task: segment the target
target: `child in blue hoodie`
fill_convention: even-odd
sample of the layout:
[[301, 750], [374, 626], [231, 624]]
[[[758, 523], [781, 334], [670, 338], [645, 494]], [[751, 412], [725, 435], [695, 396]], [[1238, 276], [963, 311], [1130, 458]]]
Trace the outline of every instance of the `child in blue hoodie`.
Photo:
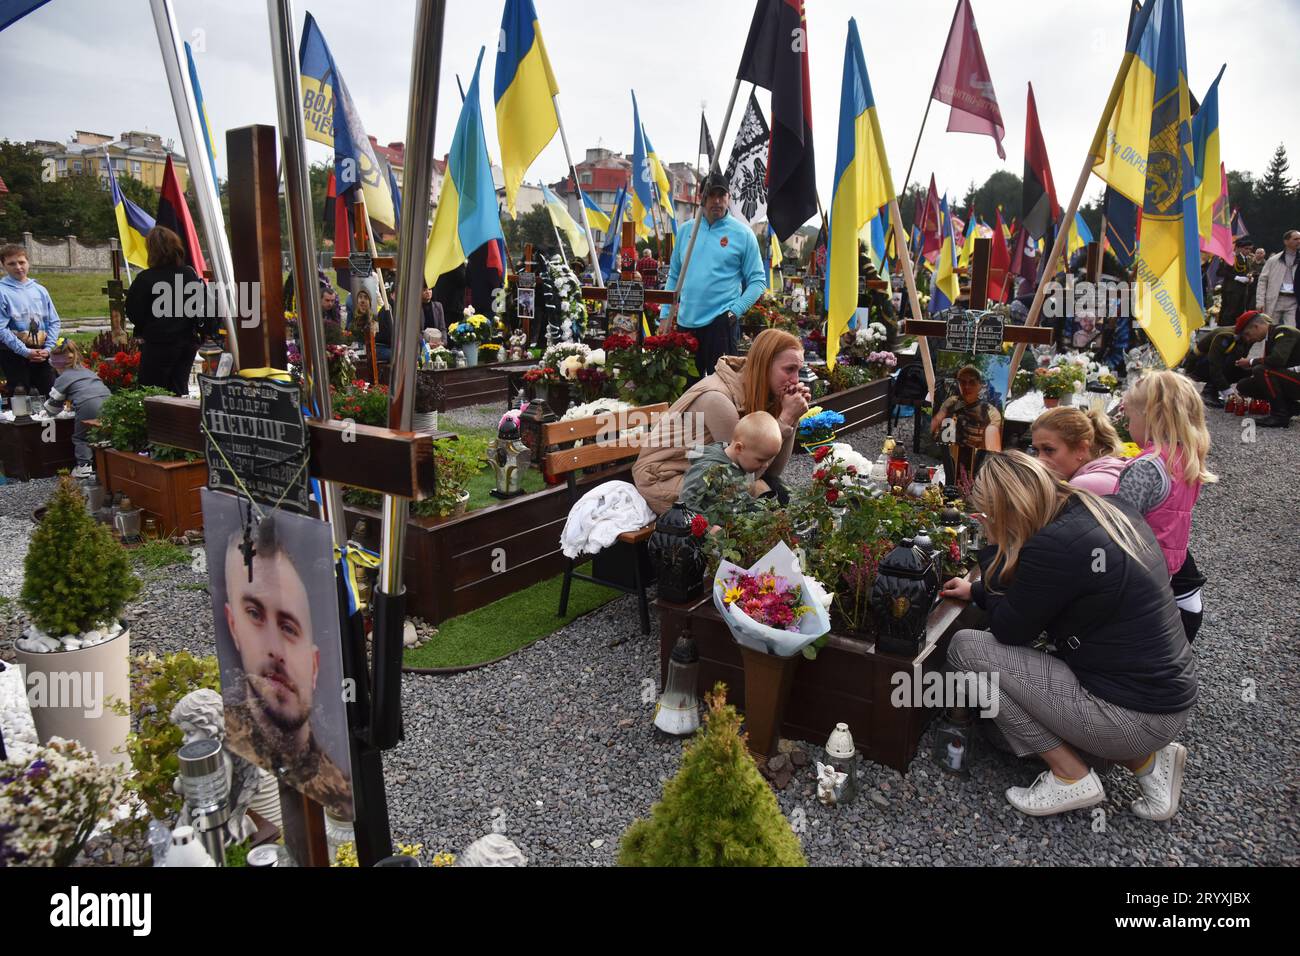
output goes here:
[[27, 278], [29, 266], [26, 250], [22, 245], [10, 244], [0, 247], [0, 260], [7, 274], [0, 281], [0, 364], [6, 379], [6, 394], [11, 397], [15, 388], [22, 385], [29, 393], [48, 394], [55, 378], [49, 358], [60, 331], [61, 322], [48, 291], [39, 283]]

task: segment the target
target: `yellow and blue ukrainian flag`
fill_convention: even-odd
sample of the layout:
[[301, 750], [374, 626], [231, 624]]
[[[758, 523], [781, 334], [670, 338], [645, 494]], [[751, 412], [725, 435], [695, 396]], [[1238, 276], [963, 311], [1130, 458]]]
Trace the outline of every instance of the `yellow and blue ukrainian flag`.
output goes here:
[[855, 20], [850, 18], [846, 44], [839, 116], [837, 156], [829, 225], [827, 268], [825, 283], [828, 318], [827, 339], [827, 362], [834, 365], [840, 340], [857, 308], [859, 261], [859, 233], [895, 195], [873, 95]]
[[394, 230], [396, 221], [390, 189], [352, 99], [321, 32], [312, 15], [307, 13], [300, 48], [300, 82], [303, 105], [306, 137], [335, 149], [335, 177], [339, 195], [360, 186], [368, 217]]
[[869, 235], [868, 254], [873, 264], [882, 275], [887, 271], [887, 239], [891, 230], [889, 212], [889, 205], [881, 206], [877, 216], [872, 219], [869, 225]]
[[956, 271], [957, 254], [952, 221], [945, 195], [940, 204], [942, 243], [939, 253], [936, 272], [932, 285], [929, 309], [930, 313], [937, 313], [953, 307], [960, 293], [959, 279]]
[[646, 131], [643, 126], [642, 131], [646, 147], [647, 161], [649, 162], [655, 185], [653, 192], [657, 193], [658, 202], [665, 215], [672, 234], [675, 235], [677, 230], [670, 182], [665, 170]]
[[532, 0], [506, 0], [502, 17], [500, 37], [494, 76], [494, 100], [508, 210], [512, 218], [516, 215], [516, 197], [530, 165], [557, 133], [559, 122], [553, 98], [559, 90], [542, 37], [536, 12]]
[[213, 139], [204, 101], [190, 44], [186, 41], [183, 45], [186, 55], [189, 75], [196, 105], [205, 147], [211, 168], [214, 187], [218, 182], [217, 170], [215, 162], [216, 147]]
[[974, 241], [978, 233], [978, 220], [976, 215], [972, 212], [968, 221], [958, 259], [958, 268], [964, 268], [969, 269], [973, 258]]
[[554, 227], [564, 234], [575, 256], [585, 258], [589, 252], [589, 246], [584, 228], [572, 217], [564, 203], [555, 193], [542, 182], [541, 187], [546, 208]]
[[631, 175], [632, 184], [631, 203], [631, 216], [637, 227], [638, 235], [649, 235], [653, 230], [652, 210], [654, 203], [652, 191], [653, 173], [649, 162], [643, 127], [639, 118], [639, 110], [634, 90], [632, 96], [634, 111], [634, 142]]
[[120, 190], [113, 171], [111, 159], [105, 151], [105, 162], [108, 167], [113, 206], [124, 258], [129, 262], [147, 270], [149, 266], [146, 238], [155, 225], [155, 219], [134, 203], [125, 197]]
[[481, 48], [471, 84], [466, 93], [448, 157], [448, 166], [426, 252], [424, 275], [429, 287], [434, 286], [440, 276], [458, 267], [473, 252], [487, 242], [503, 238], [496, 199], [496, 193], [485, 141], [479, 95], [479, 76], [484, 52]]
[[603, 233], [609, 232], [611, 223], [610, 216], [601, 210], [597, 203], [583, 191], [579, 189], [582, 202], [586, 209], [588, 221], [593, 230], [597, 230]]
[[1214, 223], [1214, 210], [1222, 194], [1222, 178], [1219, 173], [1220, 157], [1220, 145], [1218, 103], [1218, 86], [1226, 67], [1226, 63], [1220, 70], [1192, 120], [1192, 127], [1195, 179], [1197, 185], [1199, 234], [1205, 242], [1211, 241]]
[[1200, 271], [1200, 236], [1182, 0], [1148, 0], [1135, 18], [1111, 112], [1102, 118], [1093, 142], [1094, 171], [1114, 189], [1142, 208], [1141, 231], [1133, 260], [1137, 278], [1136, 316], [1169, 368], [1182, 361], [1197, 329], [1204, 325], [1204, 303]]
[[1074, 219], [1071, 224], [1067, 240], [1067, 262], [1078, 251], [1094, 241], [1094, 237], [1081, 214], [1077, 210]]

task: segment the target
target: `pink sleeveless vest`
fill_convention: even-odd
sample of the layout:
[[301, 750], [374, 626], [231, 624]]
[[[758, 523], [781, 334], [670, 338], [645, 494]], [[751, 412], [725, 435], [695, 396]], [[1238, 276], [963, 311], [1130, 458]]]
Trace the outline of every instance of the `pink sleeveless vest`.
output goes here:
[[[1191, 515], [1200, 492], [1200, 484], [1190, 485], [1182, 479], [1182, 455], [1177, 453], [1169, 460], [1164, 462], [1170, 481], [1170, 492], [1166, 500], [1144, 515], [1164, 553], [1168, 571], [1171, 577], [1181, 568], [1186, 559], [1190, 535]], [[1149, 445], [1143, 457], [1155, 457], [1155, 451]]]

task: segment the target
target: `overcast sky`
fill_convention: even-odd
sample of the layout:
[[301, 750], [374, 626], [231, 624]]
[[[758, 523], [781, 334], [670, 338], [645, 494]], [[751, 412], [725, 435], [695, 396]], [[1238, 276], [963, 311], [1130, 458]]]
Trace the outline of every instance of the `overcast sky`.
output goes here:
[[[754, 5], [752, 0], [663, 0], [594, 3], [581, 0], [534, 0], [560, 88], [562, 113], [577, 162], [586, 147], [598, 144], [630, 153], [632, 133], [630, 87], [637, 91], [643, 121], [662, 158], [695, 162], [701, 102], [705, 102], [711, 129], [718, 134]], [[946, 132], [948, 107], [935, 103], [919, 150], [913, 181], [936, 174], [940, 190], [959, 196], [999, 168], [1022, 173], [1026, 84], [1032, 80], [1058, 192], [1064, 204], [1074, 184], [1122, 55], [1129, 0], [974, 0], [973, 6], [1006, 128], [1006, 162], [1000, 161], [989, 137]], [[54, 0], [0, 34], [7, 93], [0, 115], [0, 138], [66, 140], [76, 128], [108, 133], [143, 128], [180, 141], [147, 0]], [[900, 189], [951, 20], [954, 1], [807, 0], [807, 11], [818, 178], [823, 204], [830, 205], [847, 18], [856, 15], [895, 180]], [[1186, 28], [1191, 88], [1200, 98], [1223, 63], [1229, 66], [1220, 87], [1222, 156], [1229, 168], [1261, 173], [1279, 141], [1292, 152], [1292, 176], [1300, 175], [1300, 104], [1295, 77], [1300, 0], [1186, 0]], [[196, 46], [198, 71], [225, 176], [224, 129], [276, 120], [265, 2], [257, 0], [174, 0], [181, 33]], [[414, 1], [315, 0], [294, 10], [299, 32], [306, 9], [315, 14], [369, 131], [383, 143], [405, 139]], [[435, 151], [446, 152], [460, 106], [454, 74], [468, 84], [480, 45], [489, 45], [481, 86], [489, 152], [498, 157], [492, 102], [492, 69], [503, 0], [449, 0]], [[552, 182], [565, 172], [558, 135], [528, 174]], [[309, 157], [325, 160], [330, 150], [309, 142]], [[742, 88], [732, 133], [749, 90]], [[1101, 192], [1094, 178], [1086, 196]], [[766, 113], [770, 94], [758, 92]]]

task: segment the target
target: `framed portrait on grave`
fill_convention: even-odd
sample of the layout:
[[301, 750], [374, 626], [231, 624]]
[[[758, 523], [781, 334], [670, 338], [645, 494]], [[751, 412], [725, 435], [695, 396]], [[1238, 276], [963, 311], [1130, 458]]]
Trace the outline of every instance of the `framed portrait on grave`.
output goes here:
[[1005, 388], [1010, 366], [1010, 356], [1001, 352], [977, 354], [940, 349], [937, 353], [935, 364], [935, 403], [929, 431], [922, 444], [922, 452], [943, 462], [948, 484], [962, 487], [966, 481], [973, 481], [986, 452], [1002, 450], [1003, 413], [1006, 402]]
[[623, 334], [636, 337], [638, 318], [634, 315], [626, 313], [616, 313], [609, 316], [609, 334]]
[[535, 289], [520, 287], [517, 291], [517, 296], [516, 311], [517, 317], [521, 319], [526, 318], [530, 319], [535, 317]]
[[201, 490], [209, 580], [226, 727], [226, 747], [317, 802], [338, 819], [354, 819], [353, 786], [342, 657], [342, 631], [339, 615], [331, 530], [327, 522], [281, 510], [250, 511], [247, 499], [205, 488]]

